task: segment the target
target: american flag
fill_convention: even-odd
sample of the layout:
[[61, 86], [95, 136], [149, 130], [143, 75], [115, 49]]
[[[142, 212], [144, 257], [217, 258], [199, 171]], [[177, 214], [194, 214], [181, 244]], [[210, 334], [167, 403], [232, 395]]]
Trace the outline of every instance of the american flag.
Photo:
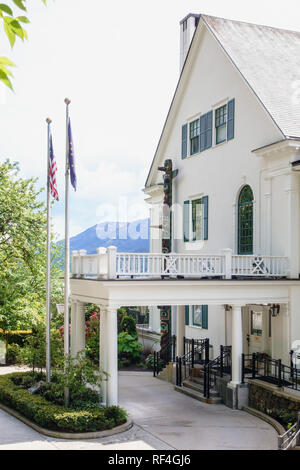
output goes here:
[[56, 175], [57, 167], [54, 154], [53, 152], [52, 135], [50, 137], [50, 159], [49, 163], [50, 169], [49, 173], [50, 175], [50, 190], [52, 197], [58, 201], [59, 201], [59, 199], [56, 182]]

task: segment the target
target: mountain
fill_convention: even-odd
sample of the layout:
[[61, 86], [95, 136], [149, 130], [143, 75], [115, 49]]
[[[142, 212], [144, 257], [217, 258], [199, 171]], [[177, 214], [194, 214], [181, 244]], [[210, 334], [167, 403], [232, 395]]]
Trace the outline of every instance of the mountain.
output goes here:
[[[77, 235], [70, 238], [70, 251], [83, 249], [87, 250], [88, 255], [96, 253], [98, 247], [108, 247], [112, 245], [116, 246], [118, 252], [134, 252], [138, 253], [145, 252], [149, 252], [150, 226], [150, 219], [143, 219], [132, 222], [106, 222], [95, 225], [82, 232]], [[64, 246], [64, 239], [56, 243]]]

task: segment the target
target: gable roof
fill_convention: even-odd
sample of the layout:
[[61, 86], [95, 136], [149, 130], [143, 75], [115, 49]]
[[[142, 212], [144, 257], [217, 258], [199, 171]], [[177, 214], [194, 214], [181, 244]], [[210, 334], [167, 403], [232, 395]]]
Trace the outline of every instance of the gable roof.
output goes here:
[[[300, 32], [287, 30], [205, 15], [199, 15], [199, 21], [197, 29], [202, 28], [204, 24], [213, 35], [259, 100], [272, 119], [284, 138], [300, 138]], [[196, 31], [185, 61], [162, 133], [146, 183], [147, 186], [155, 158], [158, 152], [162, 138], [176, 98], [194, 42]]]
[[[203, 15], [204, 20], [222, 46], [275, 121], [282, 132], [286, 137], [300, 137], [300, 32], [286, 30]], [[299, 90], [297, 98], [297, 86]]]

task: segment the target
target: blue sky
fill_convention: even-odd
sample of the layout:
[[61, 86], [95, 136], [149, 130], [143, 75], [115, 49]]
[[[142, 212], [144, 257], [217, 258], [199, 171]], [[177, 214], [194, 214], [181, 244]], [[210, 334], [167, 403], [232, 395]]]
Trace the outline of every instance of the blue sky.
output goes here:
[[[10, 57], [17, 65], [14, 71], [14, 94], [0, 85], [0, 158], [20, 162], [23, 177], [38, 177], [40, 187], [46, 184], [46, 117], [52, 117], [53, 142], [58, 166], [58, 186], [61, 199], [53, 208], [54, 231], [61, 237], [64, 231], [65, 110], [64, 99], [67, 95], [73, 101], [70, 108], [77, 169], [78, 192], [71, 191], [70, 230], [72, 235], [108, 218], [138, 219], [148, 214], [142, 190], [177, 82], [179, 71], [179, 22], [188, 12], [202, 13], [296, 30], [300, 30], [300, 6], [297, 0], [277, 2], [267, 0], [246, 2], [235, 0], [150, 0], [120, 0], [110, 1], [48, 0], [48, 8], [36, 0], [28, 0], [31, 23], [28, 27], [29, 41], [25, 43], [18, 42], [12, 52], [7, 41], [1, 32], [1, 54]], [[129, 213], [124, 217], [126, 206]]]

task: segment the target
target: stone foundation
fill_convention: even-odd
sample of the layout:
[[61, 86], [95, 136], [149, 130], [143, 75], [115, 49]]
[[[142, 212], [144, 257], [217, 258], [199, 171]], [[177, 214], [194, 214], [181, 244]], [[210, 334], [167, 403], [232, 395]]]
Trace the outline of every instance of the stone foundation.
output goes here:
[[249, 406], [266, 414], [279, 421], [286, 426], [289, 423], [295, 423], [297, 420], [297, 415], [300, 410], [300, 394], [283, 388], [279, 388], [275, 385], [256, 380], [249, 380]]

